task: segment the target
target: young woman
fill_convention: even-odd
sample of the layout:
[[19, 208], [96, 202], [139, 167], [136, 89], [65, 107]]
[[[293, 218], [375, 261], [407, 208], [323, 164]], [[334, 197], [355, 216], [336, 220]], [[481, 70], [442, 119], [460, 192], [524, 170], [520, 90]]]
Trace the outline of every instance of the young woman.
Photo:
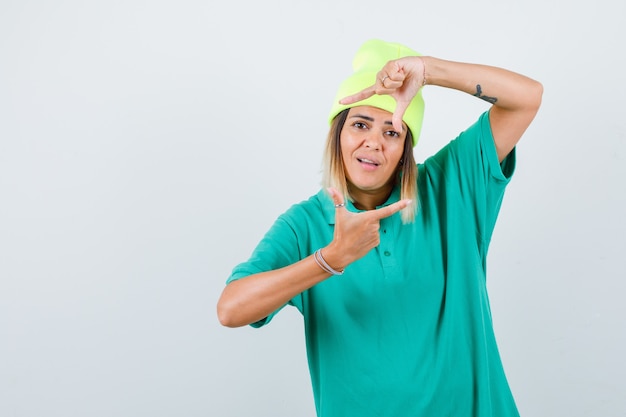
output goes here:
[[[503, 370], [494, 335], [486, 287], [486, 255], [502, 199], [515, 167], [515, 147], [539, 109], [542, 93], [541, 83], [504, 69], [422, 56], [405, 46], [373, 39], [364, 43], [353, 59], [354, 73], [341, 85], [330, 115], [330, 127], [325, 154], [324, 189], [280, 215], [248, 260], [235, 267], [217, 305], [220, 322], [229, 327], [266, 325], [285, 304], [294, 305], [303, 315], [309, 366], [317, 413], [321, 417], [411, 416], [498, 417], [519, 416]], [[422, 164], [415, 164], [413, 150], [420, 134], [424, 105], [420, 90], [425, 84], [451, 88], [490, 102], [492, 106], [475, 123]]]

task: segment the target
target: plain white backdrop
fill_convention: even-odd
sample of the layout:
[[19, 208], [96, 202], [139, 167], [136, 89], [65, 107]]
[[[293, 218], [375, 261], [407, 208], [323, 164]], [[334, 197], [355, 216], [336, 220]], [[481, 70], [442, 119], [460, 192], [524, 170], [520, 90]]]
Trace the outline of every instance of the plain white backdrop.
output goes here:
[[[246, 258], [279, 213], [319, 190], [321, 151], [327, 128], [327, 114], [339, 82], [350, 72], [351, 57], [363, 40], [374, 37], [405, 44], [430, 56], [503, 66], [542, 81], [545, 89], [543, 106], [518, 148], [518, 169], [508, 189], [491, 246], [488, 280], [496, 331], [509, 380], [523, 417], [625, 417], [626, 326], [624, 254], [626, 249], [626, 149], [624, 23], [619, 1], [502, 1], [276, 1], [84, 1], [2, 0], [0, 7], [0, 417], [109, 416], [314, 417], [301, 318], [294, 308], [285, 309], [266, 329], [222, 329], [214, 307], [231, 269]], [[426, 119], [416, 154], [420, 162], [472, 123], [488, 105], [472, 97], [435, 87], [425, 87]]]

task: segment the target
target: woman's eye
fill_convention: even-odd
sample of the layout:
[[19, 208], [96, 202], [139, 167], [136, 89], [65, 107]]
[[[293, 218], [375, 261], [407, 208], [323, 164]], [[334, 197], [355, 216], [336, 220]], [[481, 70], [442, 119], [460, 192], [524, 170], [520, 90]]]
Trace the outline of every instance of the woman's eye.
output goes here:
[[359, 129], [367, 128], [366, 127], [366, 125], [364, 123], [360, 122], [355, 122], [353, 126]]
[[394, 131], [386, 131], [387, 135], [392, 136], [390, 137], [396, 138], [400, 136], [400, 134], [398, 132]]

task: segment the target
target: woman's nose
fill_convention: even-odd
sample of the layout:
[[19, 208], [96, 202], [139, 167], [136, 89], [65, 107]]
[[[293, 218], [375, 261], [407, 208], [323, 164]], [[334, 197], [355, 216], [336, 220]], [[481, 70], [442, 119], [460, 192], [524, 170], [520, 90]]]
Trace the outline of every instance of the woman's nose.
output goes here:
[[368, 135], [365, 141], [365, 145], [366, 147], [371, 149], [378, 150], [380, 149], [380, 139], [378, 139], [373, 133], [369, 135]]

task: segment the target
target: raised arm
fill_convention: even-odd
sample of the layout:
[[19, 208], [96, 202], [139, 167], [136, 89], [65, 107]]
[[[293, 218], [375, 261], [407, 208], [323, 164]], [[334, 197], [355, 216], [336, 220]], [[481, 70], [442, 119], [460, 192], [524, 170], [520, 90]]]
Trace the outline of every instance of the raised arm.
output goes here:
[[401, 128], [402, 116], [411, 100], [424, 85], [435, 85], [458, 90], [475, 96], [492, 104], [490, 111], [490, 122], [499, 159], [501, 161], [511, 152], [535, 116], [541, 103], [543, 88], [539, 82], [517, 73], [504, 69], [491, 66], [450, 61], [428, 56], [412, 56], [390, 61], [380, 70], [375, 84], [355, 94], [340, 100], [344, 104], [352, 104], [376, 94], [388, 94], [395, 98], [398, 104], [393, 117], [395, 129]]
[[431, 57], [423, 57], [426, 83], [459, 90], [475, 96], [492, 104], [489, 115], [495, 144], [500, 162], [510, 153], [534, 118], [540, 106], [543, 88], [539, 82], [525, 76], [501, 68], [483, 65], [462, 63], [443, 60]]

